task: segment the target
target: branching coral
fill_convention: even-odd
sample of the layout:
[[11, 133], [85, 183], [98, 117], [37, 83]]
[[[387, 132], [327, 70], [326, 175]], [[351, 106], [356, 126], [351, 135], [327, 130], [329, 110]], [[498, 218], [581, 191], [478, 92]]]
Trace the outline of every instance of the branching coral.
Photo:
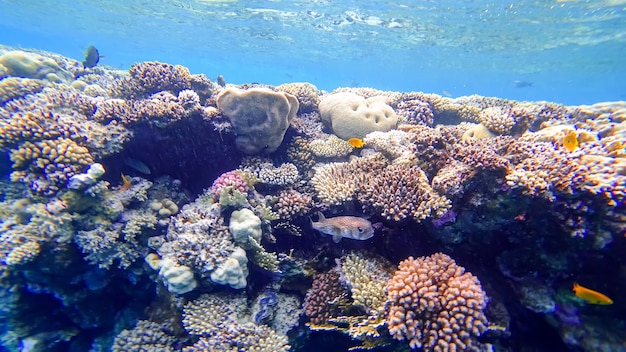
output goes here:
[[51, 195], [58, 191], [61, 187], [65, 185], [71, 176], [77, 174], [94, 161], [88, 149], [79, 145], [71, 139], [58, 139], [54, 140], [45, 140], [33, 143], [29, 142], [25, 142], [17, 149], [12, 151], [10, 157], [15, 171], [10, 175], [13, 182], [23, 182], [29, 184], [32, 190], [38, 193]]
[[142, 62], [144, 63], [134, 64], [129, 70], [130, 77], [125, 78], [119, 81], [112, 89], [112, 95], [128, 99], [140, 99], [161, 91], [168, 91], [177, 94], [182, 90], [191, 88], [191, 76], [189, 71], [186, 67], [156, 62]]
[[342, 157], [348, 155], [353, 151], [353, 147], [347, 142], [339, 138], [334, 135], [330, 135], [325, 139], [317, 139], [313, 140], [310, 144], [310, 148], [312, 152], [315, 156], [326, 158]]
[[170, 328], [165, 324], [159, 324], [151, 321], [143, 320], [139, 320], [134, 328], [124, 330], [117, 335], [114, 340], [111, 349], [114, 352], [139, 352], [143, 351], [166, 352], [174, 350], [175, 338], [171, 335]]
[[443, 253], [437, 253], [430, 256], [416, 259], [410, 257], [400, 263], [398, 269], [386, 286], [389, 303], [389, 314], [387, 320], [389, 332], [396, 340], [408, 340], [412, 349], [420, 348], [426, 351], [452, 351], [456, 350], [473, 351], [488, 350], [476, 340], [487, 328], [487, 320], [483, 312], [488, 300], [477, 278], [455, 263], [453, 259]]
[[424, 172], [418, 166], [390, 165], [383, 170], [377, 177], [368, 179], [360, 185], [358, 198], [366, 208], [372, 208], [380, 212], [382, 216], [392, 221], [399, 221], [410, 218], [418, 222], [432, 216], [439, 217], [443, 215], [450, 206], [450, 201], [432, 189]]
[[312, 200], [311, 196], [304, 194], [292, 189], [288, 189], [280, 192], [275, 198], [273, 208], [282, 220], [291, 220], [306, 215], [310, 210], [312, 206]]
[[403, 118], [401, 122], [413, 125], [419, 125], [432, 126], [434, 122], [434, 113], [429, 103], [418, 99], [410, 99], [404, 100], [404, 99], [397, 104], [396, 113]]
[[358, 253], [351, 253], [339, 261], [341, 277], [341, 281], [345, 283], [350, 290], [355, 305], [364, 308], [369, 315], [376, 315], [380, 312], [384, 311], [384, 305], [386, 300], [385, 287], [392, 274], [387, 271], [392, 265], [384, 259], [374, 257], [370, 258]]
[[247, 309], [245, 297], [241, 296], [232, 297], [217, 295], [205, 295], [186, 304], [183, 309], [183, 325], [189, 333], [201, 337], [197, 344], [185, 349], [185, 351], [225, 351], [240, 350], [260, 352], [287, 352], [289, 348], [287, 337], [264, 325], [257, 325], [249, 321], [250, 317], [244, 316]]
[[355, 199], [357, 189], [376, 172], [383, 168], [387, 163], [379, 153], [367, 158], [358, 158], [346, 163], [331, 163], [323, 165], [317, 168], [311, 181], [317, 193], [317, 197], [322, 201], [329, 205], [340, 205]]
[[322, 325], [328, 324], [329, 319], [336, 316], [340, 313], [342, 304], [344, 306], [349, 298], [349, 293], [340, 283], [340, 274], [335, 270], [331, 270], [326, 272], [318, 274], [314, 278], [312, 286], [307, 293], [304, 300], [303, 305], [305, 313], [313, 324]]

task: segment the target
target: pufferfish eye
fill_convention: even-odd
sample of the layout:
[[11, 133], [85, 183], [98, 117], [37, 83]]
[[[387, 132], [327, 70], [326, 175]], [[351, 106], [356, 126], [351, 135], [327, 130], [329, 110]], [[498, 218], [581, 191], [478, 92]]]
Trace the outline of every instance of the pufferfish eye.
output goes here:
[[363, 233], [364, 231], [364, 229], [360, 227], [357, 227], [357, 229], [359, 233]]

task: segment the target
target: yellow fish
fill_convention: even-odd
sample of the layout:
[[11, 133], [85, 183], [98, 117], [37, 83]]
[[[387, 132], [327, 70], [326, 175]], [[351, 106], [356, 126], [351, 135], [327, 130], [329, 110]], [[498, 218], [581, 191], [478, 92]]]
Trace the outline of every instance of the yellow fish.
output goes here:
[[359, 138], [351, 138], [347, 141], [352, 147], [357, 148], [362, 148], [365, 144], [363, 140]]
[[574, 282], [573, 286], [573, 290], [578, 298], [580, 298], [591, 304], [604, 305], [610, 305], [614, 302], [610, 298], [603, 294], [599, 292], [583, 287]]
[[567, 133], [567, 135], [563, 138], [563, 142], [562, 142], [564, 147], [571, 152], [575, 150], [579, 147], [577, 135], [575, 131], [571, 131]]
[[123, 190], [128, 190], [131, 188], [132, 184], [130, 178], [122, 173], [121, 174], [121, 178], [123, 183], [121, 187], [119, 187]]

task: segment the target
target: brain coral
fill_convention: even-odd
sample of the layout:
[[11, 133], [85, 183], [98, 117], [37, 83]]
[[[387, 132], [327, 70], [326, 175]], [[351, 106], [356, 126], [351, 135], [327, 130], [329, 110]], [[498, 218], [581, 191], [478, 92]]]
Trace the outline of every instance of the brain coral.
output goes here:
[[482, 310], [486, 307], [487, 299], [478, 279], [462, 267], [457, 265], [453, 259], [443, 253], [437, 253], [430, 256], [416, 259], [410, 257], [400, 263], [398, 269], [386, 286], [390, 310], [387, 320], [389, 333], [397, 340], [409, 340], [409, 345], [414, 349], [420, 348], [426, 351], [482, 351], [488, 348], [476, 340], [487, 329], [487, 320]]
[[238, 149], [246, 154], [253, 155], [274, 152], [280, 146], [291, 121], [295, 116], [299, 107], [298, 99], [293, 95], [282, 92], [277, 92], [264, 88], [254, 88], [246, 90], [234, 88], [227, 88], [220, 93], [217, 98], [217, 106], [224, 115], [229, 118], [235, 130], [237, 136], [235, 142]]
[[398, 117], [390, 106], [386, 104], [387, 97], [373, 97], [366, 99], [353, 93], [336, 93], [327, 96], [322, 99], [319, 105], [319, 109], [322, 120], [330, 125], [334, 133], [341, 138], [347, 140], [351, 138], [364, 138], [368, 133], [376, 131], [388, 131], [396, 127], [398, 121]]

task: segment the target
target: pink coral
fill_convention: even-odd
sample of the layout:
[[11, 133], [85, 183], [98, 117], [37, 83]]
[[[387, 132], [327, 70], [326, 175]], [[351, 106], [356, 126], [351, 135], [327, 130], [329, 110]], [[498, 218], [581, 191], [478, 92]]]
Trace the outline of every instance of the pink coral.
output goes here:
[[242, 193], [247, 193], [250, 189], [248, 184], [241, 176], [239, 171], [233, 170], [222, 174], [214, 181], [211, 188], [211, 192], [215, 200], [219, 199], [219, 195], [221, 190], [226, 187], [232, 187]]
[[288, 189], [280, 192], [276, 198], [276, 202], [273, 207], [273, 208], [283, 220], [292, 220], [297, 217], [306, 215], [310, 210], [312, 206], [312, 197], [308, 195], [298, 192], [292, 189]]
[[414, 349], [420, 348], [426, 351], [481, 351], [487, 348], [476, 340], [487, 329], [487, 320], [483, 312], [487, 302], [487, 298], [478, 279], [462, 267], [457, 265], [453, 259], [443, 253], [437, 253], [430, 256], [416, 259], [410, 257], [400, 263], [398, 269], [386, 286], [388, 302], [390, 308], [387, 320], [389, 333], [397, 340], [409, 340], [409, 345]]

